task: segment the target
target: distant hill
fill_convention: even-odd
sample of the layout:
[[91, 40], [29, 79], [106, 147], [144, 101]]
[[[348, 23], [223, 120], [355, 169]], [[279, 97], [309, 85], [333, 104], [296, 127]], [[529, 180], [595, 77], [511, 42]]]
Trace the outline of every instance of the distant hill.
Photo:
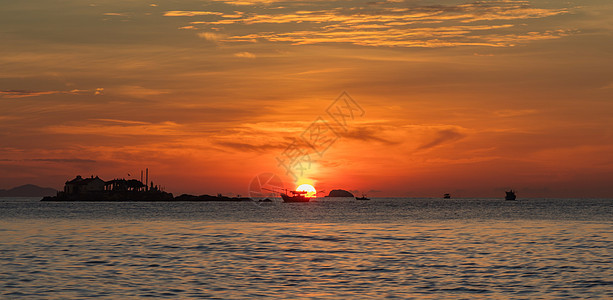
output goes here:
[[327, 196], [325, 197], [354, 197], [354, 195], [348, 191], [340, 189], [336, 189], [338, 190], [331, 190]]
[[19, 186], [8, 190], [0, 189], [0, 197], [38, 197], [51, 196], [55, 196], [57, 192], [54, 188], [45, 188], [30, 184], [25, 185]]

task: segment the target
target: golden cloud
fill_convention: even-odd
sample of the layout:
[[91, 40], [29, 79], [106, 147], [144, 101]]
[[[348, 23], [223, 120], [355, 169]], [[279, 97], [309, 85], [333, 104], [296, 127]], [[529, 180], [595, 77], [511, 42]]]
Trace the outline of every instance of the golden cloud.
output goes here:
[[263, 4], [269, 4], [277, 2], [280, 2], [280, 0], [215, 0], [215, 1], [233, 5], [242, 6], [254, 5]]
[[204, 11], [168, 11], [164, 13], [164, 16], [179, 17], [187, 17], [209, 15], [221, 15], [223, 14], [218, 12]]
[[204, 39], [210, 41], [216, 42], [226, 37], [225, 36], [225, 35], [212, 32], [201, 32], [197, 34], [198, 36], [199, 37]]
[[[208, 40], [236, 42], [255, 42], [259, 40], [274, 42], [286, 42], [296, 45], [326, 43], [348, 43], [365, 46], [408, 47], [443, 47], [469, 45], [476, 46], [507, 47], [529, 41], [559, 38], [568, 35], [570, 31], [557, 28], [538, 31], [528, 31], [526, 26], [516, 26], [520, 23], [509, 21], [545, 18], [570, 13], [568, 8], [534, 8], [526, 1], [504, 0], [506, 1], [481, 1], [462, 5], [419, 6], [408, 8], [400, 7], [394, 2], [378, 2], [362, 7], [350, 7], [346, 4], [330, 10], [305, 10], [303, 2], [291, 4], [301, 9], [288, 13], [256, 13], [234, 12], [234, 14], [219, 14], [211, 21], [197, 21], [189, 23], [213, 26], [226, 25], [226, 30], [235, 28], [248, 29], [251, 33], [228, 34], [228, 38], [222, 39], [218, 33], [203, 33], [198, 35]], [[273, 31], [254, 32], [249, 28], [258, 28], [248, 25], [261, 24], [289, 24], [289, 23], [301, 25], [279, 27]], [[271, 3], [275, 1], [221, 1], [230, 4], [243, 3], [240, 5]]]
[[82, 135], [117, 136], [181, 136], [185, 134], [184, 126], [173, 122], [168, 122], [152, 123], [132, 121], [105, 119], [96, 119], [100, 123], [92, 123], [85, 125], [81, 124], [67, 125], [56, 125], [47, 127], [42, 130], [45, 132], [59, 134]]
[[0, 98], [18, 98], [33, 97], [45, 95], [60, 94], [74, 94], [72, 95], [83, 94], [89, 91], [83, 90], [74, 89], [69, 91], [39, 91], [17, 90], [6, 90], [0, 91]]
[[[141, 86], [129, 85], [124, 85], [108, 90], [109, 93], [115, 93], [131, 97], [138, 98], [144, 98], [161, 95], [169, 93], [166, 91], [147, 88]], [[104, 93], [104, 90], [100, 91]]]
[[244, 58], [256, 58], [256, 55], [252, 53], [248, 52], [238, 52], [240, 53], [235, 53], [234, 56]]

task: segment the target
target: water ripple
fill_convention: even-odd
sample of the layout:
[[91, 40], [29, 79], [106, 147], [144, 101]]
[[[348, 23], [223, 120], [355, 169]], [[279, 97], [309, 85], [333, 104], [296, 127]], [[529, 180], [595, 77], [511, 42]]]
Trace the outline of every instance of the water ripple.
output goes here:
[[[194, 206], [185, 207], [186, 218], [91, 218], [90, 212], [83, 210], [84, 218], [62, 217], [0, 219], [0, 298], [46, 299], [51, 298], [98, 298], [111, 299], [166, 298], [243, 299], [247, 298], [308, 299], [336, 299], [485, 298], [500, 299], [612, 298], [613, 221], [539, 219], [503, 220], [489, 218], [452, 220], [430, 219], [403, 219], [407, 216], [423, 212], [420, 202], [407, 204], [391, 203], [389, 213], [392, 217], [381, 222], [355, 222], [353, 212], [346, 212], [344, 222], [277, 222], [251, 221], [236, 203], [224, 208], [225, 219], [207, 218], [209, 211], [198, 219], [193, 217]], [[287, 206], [278, 213], [293, 216], [299, 212], [312, 221], [321, 212], [325, 218], [332, 212], [323, 210], [334, 204], [316, 202], [315, 205]], [[127, 205], [134, 211], [146, 204], [100, 204], [101, 215], [112, 209], [123, 210]], [[214, 205], [210, 207], [200, 206], [200, 211], [222, 209]], [[446, 205], [435, 201], [427, 207], [438, 207]], [[398, 210], [403, 212], [402, 219], [397, 218]], [[512, 204], [499, 204], [512, 209]], [[227, 208], [238, 210], [234, 215]]]

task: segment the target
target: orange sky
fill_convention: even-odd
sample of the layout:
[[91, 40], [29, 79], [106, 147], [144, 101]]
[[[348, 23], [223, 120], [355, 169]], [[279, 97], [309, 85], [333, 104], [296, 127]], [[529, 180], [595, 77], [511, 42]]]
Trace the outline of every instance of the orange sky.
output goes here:
[[[613, 3], [607, 0], [567, 1], [278, 1], [272, 0], [155, 2], [151, 1], [32, 1], [3, 2], [0, 12], [0, 166], [0, 189], [28, 183], [59, 188], [74, 175], [98, 175], [107, 181], [115, 177], [140, 177], [140, 170], [148, 167], [155, 184], [161, 184], [172, 193], [247, 194], [250, 180], [261, 173], [276, 173], [292, 188], [295, 180], [276, 160], [318, 117], [334, 126], [326, 110], [345, 90], [365, 112], [349, 121], [345, 130], [336, 126], [337, 138], [322, 155], [312, 153], [312, 164], [299, 176], [321, 190], [336, 188], [364, 192], [372, 196], [439, 196], [446, 192], [458, 197], [499, 197], [506, 188], [516, 188], [522, 197], [611, 197], [613, 171]], [[302, 152], [310, 149], [304, 141], [298, 145]]]

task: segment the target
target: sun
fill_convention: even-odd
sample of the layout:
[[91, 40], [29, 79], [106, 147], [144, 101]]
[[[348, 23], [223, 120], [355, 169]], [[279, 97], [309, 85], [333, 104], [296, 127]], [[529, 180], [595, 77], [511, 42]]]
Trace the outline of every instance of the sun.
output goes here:
[[308, 184], [300, 184], [296, 189], [296, 191], [305, 191], [307, 192], [306, 197], [316, 197], [316, 190], [312, 185]]

